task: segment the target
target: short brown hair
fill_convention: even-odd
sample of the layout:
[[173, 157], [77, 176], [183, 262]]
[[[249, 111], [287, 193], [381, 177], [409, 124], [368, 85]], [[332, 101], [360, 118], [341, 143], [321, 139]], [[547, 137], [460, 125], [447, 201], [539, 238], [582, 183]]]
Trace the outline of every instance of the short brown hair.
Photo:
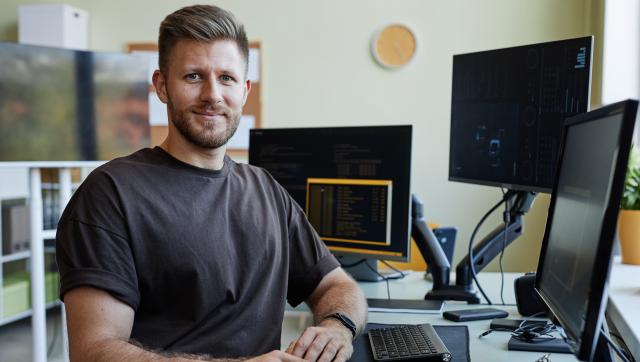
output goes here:
[[195, 5], [182, 8], [170, 14], [162, 21], [159, 31], [159, 63], [160, 71], [166, 75], [168, 70], [170, 53], [177, 41], [185, 39], [210, 42], [218, 40], [230, 40], [235, 41], [245, 61], [245, 77], [248, 67], [248, 42], [244, 27], [235, 17], [232, 13], [213, 5]]

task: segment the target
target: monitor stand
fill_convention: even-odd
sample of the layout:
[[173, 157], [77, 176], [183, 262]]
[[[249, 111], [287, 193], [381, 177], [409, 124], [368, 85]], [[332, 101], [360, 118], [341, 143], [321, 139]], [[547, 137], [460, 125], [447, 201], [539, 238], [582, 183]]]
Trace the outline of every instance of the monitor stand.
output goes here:
[[383, 276], [386, 278], [397, 278], [402, 276], [401, 273], [384, 274], [378, 271], [378, 263], [377, 259], [369, 258], [364, 258], [360, 256], [352, 256], [338, 255], [336, 257], [344, 270], [350, 274], [356, 281], [371, 282], [378, 282], [384, 280]]
[[[479, 304], [481, 300], [478, 292], [473, 289], [473, 273], [471, 269], [470, 259], [468, 255], [459, 263], [456, 269], [456, 285], [449, 285], [449, 278], [450, 264], [435, 237], [424, 221], [422, 202], [413, 194], [412, 209], [412, 235], [423, 257], [429, 266], [434, 279], [432, 290], [425, 295], [425, 299], [440, 300], [450, 300], [465, 301], [471, 304]], [[506, 201], [509, 205], [509, 220], [496, 228], [473, 248], [474, 261], [473, 265], [475, 272], [479, 272], [505, 248], [521, 235], [523, 230], [523, 215], [528, 212], [537, 194], [530, 192], [509, 190], [505, 196]]]

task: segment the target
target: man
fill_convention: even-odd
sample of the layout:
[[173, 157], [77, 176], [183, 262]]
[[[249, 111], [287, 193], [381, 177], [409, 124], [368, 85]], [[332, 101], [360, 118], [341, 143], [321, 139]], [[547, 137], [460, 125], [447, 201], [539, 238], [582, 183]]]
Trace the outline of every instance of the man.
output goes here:
[[[234, 133], [251, 86], [247, 76], [248, 46], [244, 29], [230, 13], [213, 6], [192, 6], [175, 11], [162, 22], [159, 35], [160, 67], [153, 75], [154, 85], [169, 114], [169, 135], [159, 148], [145, 149], [98, 167], [77, 190], [60, 220], [57, 237], [57, 259], [61, 275], [61, 293], [67, 313], [71, 360], [76, 361], [117, 361], [212, 360], [248, 357], [271, 361], [345, 361], [352, 355], [352, 339], [362, 331], [366, 317], [366, 303], [356, 284], [347, 276], [313, 230], [300, 208], [264, 169], [235, 163], [225, 155], [225, 144]], [[315, 326], [308, 329], [284, 351], [279, 351], [285, 300], [294, 305], [306, 300], [314, 315]]]

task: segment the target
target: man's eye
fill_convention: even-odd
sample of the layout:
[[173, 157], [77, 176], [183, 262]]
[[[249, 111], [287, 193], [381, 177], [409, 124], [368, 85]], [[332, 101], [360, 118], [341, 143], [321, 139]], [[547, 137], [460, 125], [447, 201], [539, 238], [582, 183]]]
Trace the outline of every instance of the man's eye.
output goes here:
[[200, 79], [200, 75], [196, 73], [191, 73], [186, 76], [185, 79], [190, 80], [198, 80]]
[[229, 82], [234, 81], [234, 78], [228, 75], [222, 75], [221, 78], [222, 81]]

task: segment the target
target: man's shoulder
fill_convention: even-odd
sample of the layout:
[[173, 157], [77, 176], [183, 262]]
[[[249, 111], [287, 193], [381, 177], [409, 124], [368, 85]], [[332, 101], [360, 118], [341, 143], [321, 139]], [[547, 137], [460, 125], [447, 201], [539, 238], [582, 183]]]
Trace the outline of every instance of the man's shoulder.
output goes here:
[[242, 181], [240, 183], [251, 188], [258, 188], [264, 191], [269, 190], [276, 194], [286, 194], [283, 187], [280, 184], [268, 171], [261, 167], [256, 166], [243, 163], [234, 163], [232, 170], [232, 174]]
[[247, 164], [243, 163], [235, 163], [233, 168], [233, 172], [242, 178], [249, 179], [252, 181], [260, 183], [263, 186], [270, 186], [277, 189], [281, 189], [282, 187], [278, 181], [265, 169], [261, 167]]
[[102, 171], [117, 171], [122, 169], [127, 170], [134, 168], [139, 167], [146, 164], [151, 165], [157, 162], [154, 150], [150, 148], [143, 148], [131, 154], [124, 156], [115, 158], [107, 162], [96, 169]]
[[114, 169], [132, 167], [133, 165], [148, 164], [153, 164], [155, 159], [154, 150], [150, 148], [143, 148], [131, 154], [113, 159], [101, 166], [102, 167], [108, 169]]
[[266, 181], [271, 182], [275, 182], [272, 176], [263, 168], [245, 163], [238, 163], [230, 159], [228, 159], [231, 163], [233, 172], [243, 177], [256, 177], [260, 179], [264, 179]]
[[98, 167], [91, 172], [83, 183], [91, 184], [92, 183], [100, 183], [106, 180], [126, 179], [132, 177], [146, 165], [153, 165], [153, 149], [145, 148], [126, 156], [115, 158]]

